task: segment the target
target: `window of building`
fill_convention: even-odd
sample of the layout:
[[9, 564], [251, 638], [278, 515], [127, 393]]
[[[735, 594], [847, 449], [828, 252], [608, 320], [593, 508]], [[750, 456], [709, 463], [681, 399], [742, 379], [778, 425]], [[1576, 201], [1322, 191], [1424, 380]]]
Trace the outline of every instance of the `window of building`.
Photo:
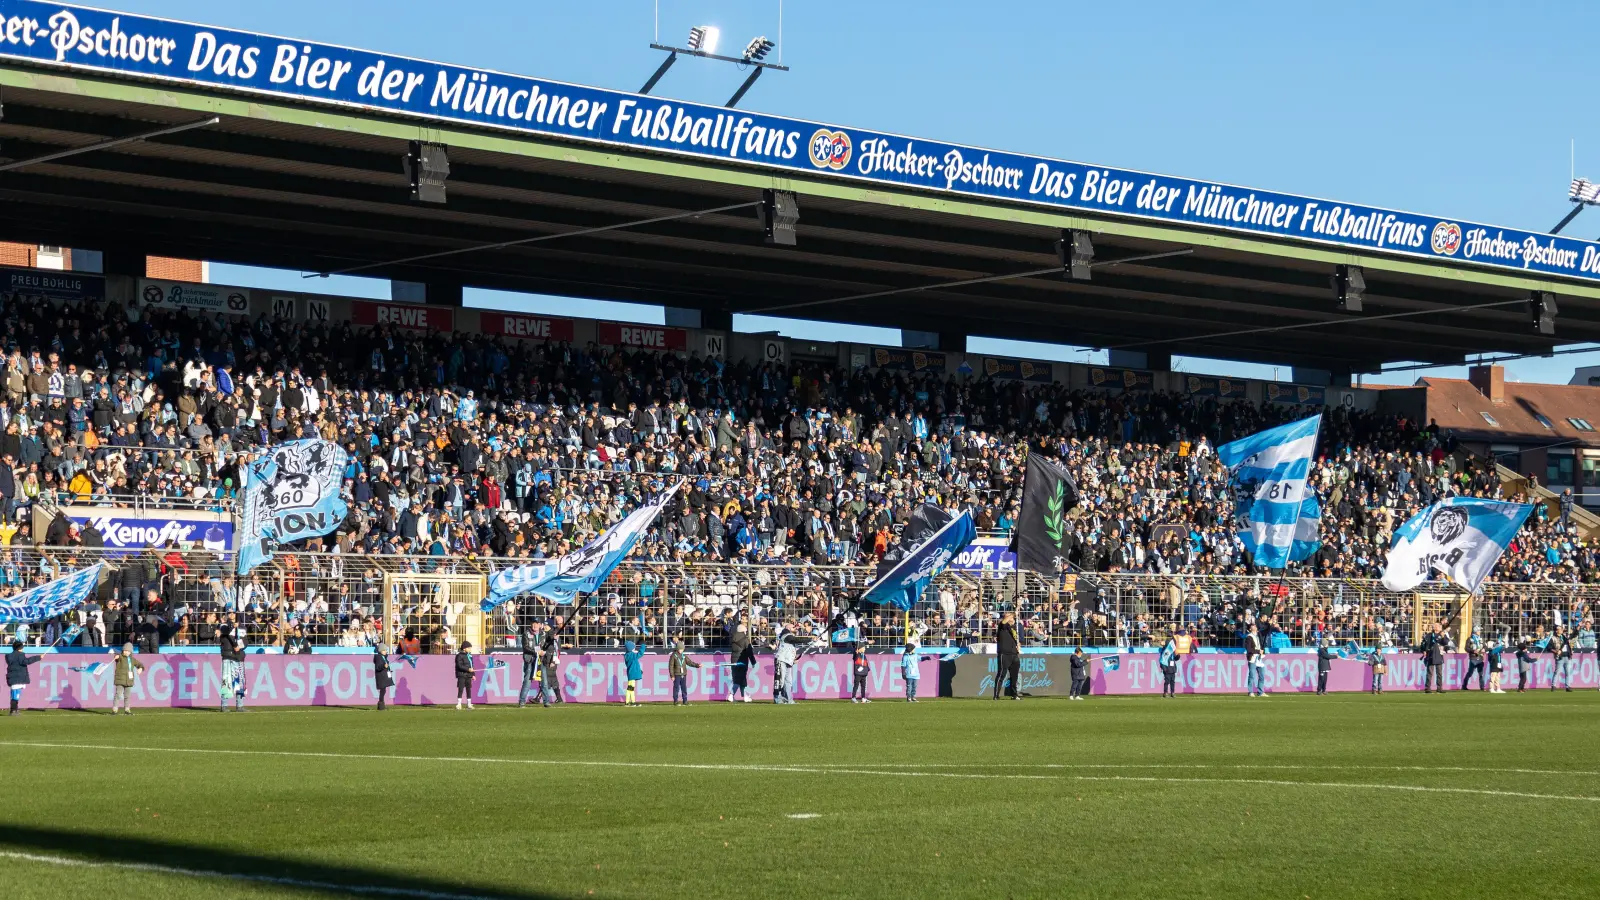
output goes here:
[[1566, 420], [1575, 428], [1584, 431], [1594, 431], [1594, 428], [1586, 419], [1578, 417], [1570, 417]]
[[1570, 486], [1574, 484], [1575, 466], [1575, 456], [1570, 453], [1562, 454], [1552, 453], [1547, 456], [1547, 469], [1545, 479], [1546, 485]]
[[1486, 423], [1492, 427], [1499, 427], [1498, 421], [1491, 415], [1487, 412], [1480, 412], [1480, 415]]
[[1600, 487], [1600, 455], [1586, 454], [1581, 461], [1582, 486], [1586, 488], [1595, 488]]
[[1533, 413], [1534, 417], [1540, 425], [1549, 430], [1553, 430], [1553, 423], [1549, 418], [1542, 414], [1538, 413]]

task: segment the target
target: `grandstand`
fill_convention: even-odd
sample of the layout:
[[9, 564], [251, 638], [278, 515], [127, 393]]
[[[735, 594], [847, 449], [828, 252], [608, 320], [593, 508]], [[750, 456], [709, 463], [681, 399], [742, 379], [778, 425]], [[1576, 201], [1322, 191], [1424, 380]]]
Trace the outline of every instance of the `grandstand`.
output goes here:
[[[1321, 552], [1291, 570], [1301, 624], [1349, 605], [1315, 579], [1345, 579], [1367, 598], [1394, 528], [1414, 511], [1447, 496], [1523, 496], [1543, 502], [1499, 567], [1508, 621], [1585, 619], [1597, 555], [1590, 389], [1513, 386], [1486, 365], [1467, 383], [1430, 379], [1403, 391], [1359, 387], [1352, 376], [1401, 359], [1453, 364], [1482, 351], [1533, 353], [1600, 336], [1593, 245], [1443, 219], [906, 139], [767, 116], [747, 117], [550, 82], [514, 79], [426, 109], [291, 89], [204, 67], [184, 76], [114, 55], [52, 56], [11, 41], [0, 49], [9, 215], [0, 238], [55, 249], [60, 271], [5, 269], [6, 400], [0, 484], [13, 554], [114, 554], [124, 637], [151, 588], [169, 611], [156, 639], [199, 640], [221, 609], [249, 609], [256, 640], [281, 646], [338, 645], [400, 606], [426, 632], [463, 624], [460, 601], [422, 602], [424, 575], [460, 575], [459, 590], [516, 561], [556, 556], [582, 544], [673, 479], [688, 485], [577, 633], [586, 646], [612, 645], [626, 630], [714, 635], [742, 605], [831, 617], [922, 501], [972, 509], [979, 529], [1002, 541], [1017, 519], [1023, 458], [1031, 448], [1063, 459], [1084, 491], [1068, 530], [1068, 574], [1053, 583], [958, 574], [924, 603], [951, 641], [982, 642], [997, 606], [1016, 605], [1045, 645], [1130, 644], [1201, 622], [1222, 643], [1238, 643], [1237, 611], [1259, 603], [1267, 575], [1238, 544], [1218, 443], [1319, 410], [1327, 416], [1312, 482], [1328, 515]], [[346, 526], [263, 571], [255, 595], [225, 573], [244, 459], [264, 445], [306, 435], [336, 440], [351, 452]], [[167, 261], [186, 258], [388, 277], [396, 286], [389, 302], [199, 283]], [[462, 307], [468, 285], [667, 306], [665, 327], [516, 314]], [[908, 347], [806, 342], [730, 331], [742, 311], [903, 328]], [[1068, 341], [1111, 349], [1112, 366], [1072, 365], [967, 353], [967, 335]], [[1173, 353], [1289, 364], [1290, 383], [1169, 372]], [[115, 27], [204, 43], [187, 25], [124, 16]], [[715, 128], [708, 145], [657, 136], [669, 120]], [[372, 70], [429, 67], [447, 89], [457, 68], [364, 55]], [[1372, 600], [1343, 611], [1352, 638], [1374, 638]], [[832, 155], [787, 153], [781, 136], [815, 132]], [[13, 589], [42, 577], [60, 564], [16, 565]], [[799, 221], [775, 222], [775, 190], [798, 203]], [[80, 9], [59, 26], [90, 30], [105, 14]], [[357, 586], [348, 564], [356, 556], [373, 565]], [[450, 161], [423, 174], [422, 150]], [[276, 39], [228, 32], [240, 47]]]

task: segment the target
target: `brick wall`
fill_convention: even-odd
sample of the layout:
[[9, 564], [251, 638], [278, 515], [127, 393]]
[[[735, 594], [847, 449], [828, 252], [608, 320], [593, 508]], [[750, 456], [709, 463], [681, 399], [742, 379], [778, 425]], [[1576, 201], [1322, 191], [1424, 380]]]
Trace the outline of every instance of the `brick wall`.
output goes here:
[[31, 267], [35, 264], [36, 252], [36, 245], [21, 244], [0, 242], [0, 265], [23, 267]]
[[176, 281], [195, 282], [202, 282], [203, 267], [200, 261], [188, 260], [149, 256], [146, 261], [146, 277]]

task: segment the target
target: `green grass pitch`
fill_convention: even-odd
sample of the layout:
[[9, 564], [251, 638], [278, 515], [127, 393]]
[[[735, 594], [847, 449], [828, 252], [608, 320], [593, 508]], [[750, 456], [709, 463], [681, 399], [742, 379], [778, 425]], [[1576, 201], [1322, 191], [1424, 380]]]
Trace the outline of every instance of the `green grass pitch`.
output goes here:
[[843, 702], [534, 709], [257, 709], [242, 715], [199, 711], [145, 711], [130, 717], [60, 712], [0, 719], [0, 773], [6, 789], [0, 821], [0, 897], [15, 898], [443, 897], [559, 898], [944, 897], [1578, 897], [1600, 886], [1600, 695], [1593, 693], [1209, 697], [847, 704]]

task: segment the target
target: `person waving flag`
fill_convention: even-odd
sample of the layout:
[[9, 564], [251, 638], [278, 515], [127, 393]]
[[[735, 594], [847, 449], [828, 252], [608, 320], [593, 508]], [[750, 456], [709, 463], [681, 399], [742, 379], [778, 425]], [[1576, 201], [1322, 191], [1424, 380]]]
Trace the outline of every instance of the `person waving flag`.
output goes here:
[[1257, 564], [1272, 569], [1284, 569], [1288, 563], [1308, 559], [1320, 546], [1320, 505], [1307, 488], [1307, 481], [1320, 427], [1321, 415], [1266, 430], [1216, 448], [1219, 460], [1230, 470], [1240, 528], [1239, 537]]

